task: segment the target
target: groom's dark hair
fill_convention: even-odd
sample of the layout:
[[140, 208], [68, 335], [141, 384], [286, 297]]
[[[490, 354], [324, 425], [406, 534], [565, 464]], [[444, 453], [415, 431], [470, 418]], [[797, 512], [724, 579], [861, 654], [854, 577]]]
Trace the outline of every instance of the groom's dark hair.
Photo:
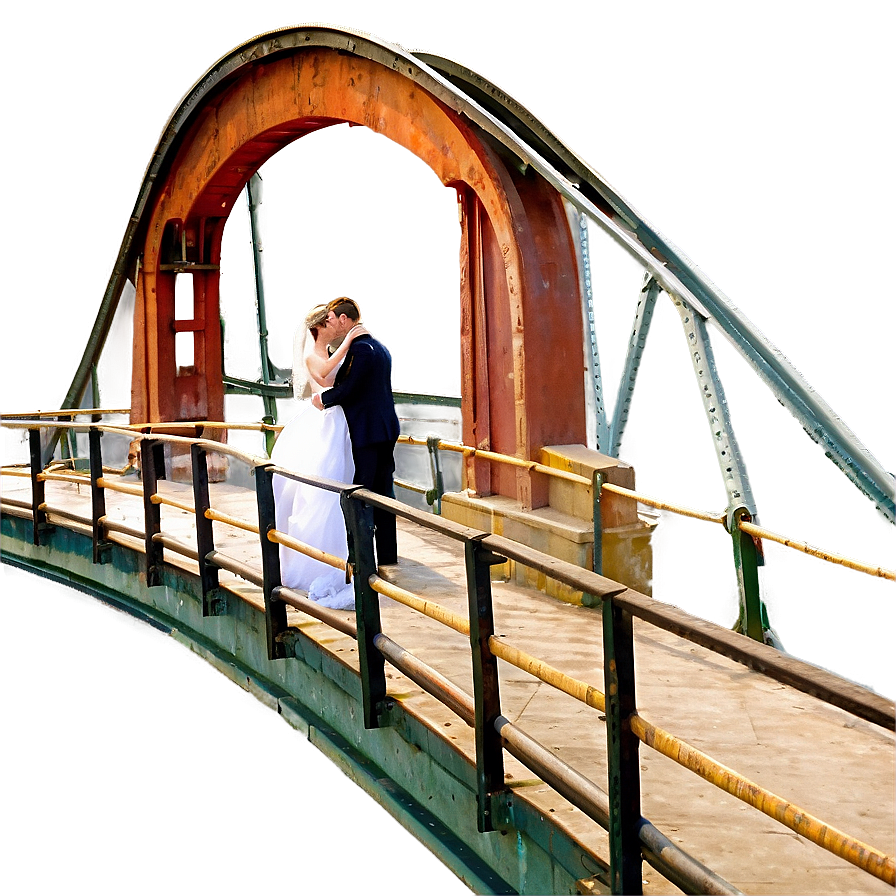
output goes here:
[[340, 297], [331, 301], [328, 306], [328, 311], [331, 311], [338, 317], [344, 314], [352, 320], [357, 322], [360, 318], [360, 311], [356, 303], [351, 299], [347, 297]]

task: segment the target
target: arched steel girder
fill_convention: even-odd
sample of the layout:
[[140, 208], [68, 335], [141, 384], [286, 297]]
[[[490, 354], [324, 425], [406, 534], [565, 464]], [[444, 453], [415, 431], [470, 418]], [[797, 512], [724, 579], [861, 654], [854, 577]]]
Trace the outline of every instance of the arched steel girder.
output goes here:
[[597, 223], [648, 271], [664, 291], [692, 306], [705, 320], [711, 320], [750, 363], [778, 400], [796, 417], [812, 440], [818, 443], [835, 465], [870, 499], [890, 522], [896, 522], [896, 476], [888, 472], [783, 354], [761, 332], [683, 252], [665, 238], [588, 164], [579, 158], [518, 103], [481, 76], [457, 63], [427, 53], [417, 56], [446, 77], [494, 119], [508, 139], [508, 149], [515, 142], [523, 144], [515, 150], [573, 204]]
[[401, 73], [480, 129], [499, 151], [509, 155], [520, 168], [532, 167], [577, 208], [586, 213], [644, 266], [668, 294], [684, 299], [704, 318], [712, 321], [751, 363], [779, 401], [792, 412], [809, 435], [891, 522], [896, 518], [896, 479], [881, 466], [844, 422], [805, 381], [800, 373], [686, 256], [663, 237], [600, 176], [559, 141], [524, 108], [491, 83], [464, 66], [431, 54], [414, 54], [397, 45], [385, 43], [359, 32], [317, 26], [292, 28], [261, 35], [223, 56], [190, 90], [170, 120], [151, 158], [89, 341], [63, 405], [72, 408], [80, 401], [109, 329], [114, 311], [129, 271], [132, 277], [139, 252], [139, 235], [149, 197], [185, 128], [211, 93], [222, 88], [246, 64], [304, 47], [319, 46], [370, 58]]
[[[280, 148], [314, 130], [342, 121], [366, 126], [403, 145], [429, 165], [446, 185], [457, 189], [462, 213], [461, 292], [464, 439], [481, 447], [530, 459], [543, 444], [584, 443], [584, 377], [569, 372], [582, 369], [581, 301], [575, 247], [564, 202], [554, 187], [517, 164], [490, 136], [417, 83], [384, 46], [350, 39], [332, 29], [297, 29], [255, 46], [248, 45], [219, 63], [186, 98], [166, 130], [143, 186], [107, 297], [111, 301], [140, 258], [136, 300], [132, 413], [140, 422], [223, 417], [223, 392], [220, 382], [220, 338], [216, 335], [218, 273], [222, 225], [251, 174]], [[546, 486], [509, 468], [491, 473], [485, 463], [472, 473], [477, 491], [514, 495], [527, 507], [546, 503]], [[197, 312], [194, 320], [174, 321], [174, 280], [180, 274], [192, 275]], [[174, 364], [174, 334], [192, 331], [196, 340], [196, 370], [186, 374]], [[557, 394], [568, 401], [568, 413], [556, 414]]]

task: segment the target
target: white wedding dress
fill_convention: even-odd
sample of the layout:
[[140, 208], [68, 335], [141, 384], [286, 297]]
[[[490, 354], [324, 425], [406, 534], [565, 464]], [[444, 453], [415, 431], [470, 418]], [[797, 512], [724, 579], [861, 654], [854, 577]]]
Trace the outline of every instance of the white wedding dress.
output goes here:
[[[277, 465], [298, 473], [351, 484], [354, 474], [354, 465], [346, 418], [340, 405], [321, 411], [304, 399], [298, 412], [283, 428], [270, 456]], [[303, 542], [343, 559], [347, 559], [347, 540], [345, 523], [339, 502], [339, 494], [275, 475], [273, 482], [277, 529]], [[335, 609], [354, 609], [354, 589], [352, 583], [346, 584], [343, 571], [282, 545], [280, 549], [281, 583], [287, 587], [307, 592], [310, 599], [324, 606]], [[323, 390], [309, 378], [313, 392]]]

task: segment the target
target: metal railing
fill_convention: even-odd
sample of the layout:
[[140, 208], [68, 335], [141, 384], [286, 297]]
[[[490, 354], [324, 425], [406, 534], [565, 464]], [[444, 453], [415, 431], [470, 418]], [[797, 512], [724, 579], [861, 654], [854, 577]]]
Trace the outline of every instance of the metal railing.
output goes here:
[[[828, 673], [651, 599], [596, 573], [553, 558], [506, 538], [453, 523], [361, 488], [298, 474], [215, 441], [103, 425], [19, 420], [8, 424], [29, 429], [30, 467], [3, 469], [3, 474], [31, 478], [31, 503], [3, 497], [3, 505], [30, 511], [34, 545], [43, 544], [52, 531], [49, 515], [91, 527], [94, 563], [102, 563], [113, 541], [144, 552], [147, 585], [159, 584], [167, 550], [197, 562], [204, 617], [221, 613], [219, 570], [228, 571], [263, 590], [268, 657], [273, 660], [288, 657], [286, 606], [293, 606], [357, 640], [365, 727], [388, 726], [391, 708], [385, 673], [386, 660], [475, 729], [478, 827], [482, 833], [509, 823], [512, 796], [504, 783], [504, 749], [610, 833], [611, 890], [618, 893], [641, 893], [641, 859], [689, 893], [733, 893], [738, 891], [671, 841], [640, 813], [639, 743], [643, 743], [776, 820], [794, 832], [889, 884], [896, 882], [894, 858], [834, 828], [644, 719], [637, 710], [632, 621], [636, 618], [684, 638], [884, 728], [894, 730], [894, 703]], [[601, 601], [604, 648], [604, 690], [570, 676], [495, 635], [489, 567], [512, 559]], [[514, 666], [606, 715], [609, 775], [606, 790], [565, 763], [502, 714], [498, 686], [498, 660]], [[374, 561], [373, 512], [376, 507], [464, 546], [468, 615], [457, 614], [380, 578]], [[473, 663], [472, 696], [382, 632], [378, 595], [384, 595], [470, 638]], [[334, 557], [276, 530], [273, 481], [276, 474], [338, 494], [352, 545], [348, 559]], [[355, 620], [320, 606], [280, 582], [280, 546], [313, 556], [353, 574], [356, 602]], [[211, 452], [236, 458], [252, 467], [256, 482], [257, 520], [243, 520], [212, 508], [207, 459]], [[42, 430], [64, 426], [89, 432], [89, 474], [43, 468], [40, 451]], [[138, 438], [142, 483], [138, 486], [111, 480], [102, 462], [102, 433]], [[193, 504], [158, 493], [158, 482], [165, 474], [163, 446], [167, 443], [190, 451]], [[226, 554], [215, 547], [214, 521], [259, 534], [261, 570]], [[46, 503], [47, 481], [90, 483], [91, 517]], [[104, 493], [111, 490], [141, 499], [143, 530], [107, 518]], [[182, 543], [161, 528], [162, 505], [193, 513], [196, 521], [196, 545]], [[535, 471], [570, 479], [574, 474], [526, 464]], [[628, 497], [645, 502], [646, 497], [625, 490]]]
[[770, 626], [761, 593], [758, 569], [764, 562], [762, 540], [767, 539], [803, 553], [850, 569], [896, 582], [896, 571], [879, 565], [862, 562], [774, 532], [754, 524], [750, 514], [744, 506], [733, 512], [707, 512], [670, 503], [606, 481], [604, 473], [597, 471], [590, 478], [535, 462], [431, 438], [426, 440], [402, 437], [402, 441], [414, 445], [425, 445], [432, 458], [433, 486], [426, 493], [429, 503], [441, 498], [441, 485], [435, 474], [438, 469], [438, 451], [444, 450], [462, 453], [467, 461], [475, 457], [526, 469], [531, 473], [547, 475], [578, 484], [590, 492], [592, 501], [593, 541], [592, 570], [600, 574], [603, 570], [601, 543], [603, 533], [601, 503], [605, 493], [613, 494], [636, 501], [640, 505], [722, 525], [731, 537], [735, 572], [738, 583], [740, 613], [733, 626], [734, 630], [755, 640], [779, 648], [783, 646]]
[[[440, 513], [441, 499], [445, 492], [439, 452], [460, 453], [467, 463], [475, 458], [508, 465], [580, 485], [591, 494], [594, 529], [593, 572], [602, 573], [601, 542], [601, 501], [604, 493], [611, 493], [651, 508], [722, 525], [734, 539], [741, 541], [741, 553], [750, 552], [753, 565], [758, 565], [759, 541], [768, 540], [827, 562], [890, 581], [896, 581], [896, 570], [854, 559], [754, 524], [745, 513], [730, 519], [726, 511], [709, 512], [667, 502], [655, 497], [605, 481], [604, 474], [596, 473], [590, 478], [548, 465], [429, 436], [425, 438], [400, 435], [399, 444], [426, 448], [430, 459], [431, 487], [398, 480], [396, 486], [422, 495], [436, 513]], [[283, 426], [267, 422], [253, 423], [227, 423], [215, 421], [188, 421], [190, 422], [124, 424], [122, 429], [136, 433], [169, 432], [180, 429], [191, 431], [198, 436], [206, 431], [258, 431], [268, 439], [279, 434]], [[750, 580], [744, 608], [744, 625], [736, 629], [760, 641], [766, 640], [767, 636], [757, 580]], [[128, 413], [127, 409], [119, 410], [87, 409], [79, 410], [39, 412], [32, 414], [4, 414], [2, 419], [6, 425], [23, 425], [16, 422], [30, 419], [59, 418], [90, 415], [96, 420], [105, 415]], [[458, 405], [456, 400], [439, 396], [424, 396], [408, 393], [397, 393], [396, 398], [408, 402], [424, 399], [430, 404]], [[736, 548], [735, 563], [741, 562]]]

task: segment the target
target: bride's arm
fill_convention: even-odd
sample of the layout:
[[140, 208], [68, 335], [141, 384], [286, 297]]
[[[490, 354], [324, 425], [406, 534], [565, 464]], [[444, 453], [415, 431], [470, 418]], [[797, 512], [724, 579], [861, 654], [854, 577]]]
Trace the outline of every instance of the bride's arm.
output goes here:
[[353, 339], [357, 336], [363, 335], [369, 332], [364, 326], [359, 324], [352, 328], [348, 333], [340, 346], [326, 361], [321, 361], [314, 353], [307, 358], [307, 363], [309, 371], [317, 383], [322, 386], [332, 386], [331, 378], [333, 373], [344, 358]]
[[339, 348], [330, 356], [328, 360], [321, 365], [320, 371], [323, 378], [327, 378], [333, 373], [344, 358], [353, 339], [358, 336], [368, 334], [369, 331], [363, 325], [359, 324], [352, 328], [347, 334]]

